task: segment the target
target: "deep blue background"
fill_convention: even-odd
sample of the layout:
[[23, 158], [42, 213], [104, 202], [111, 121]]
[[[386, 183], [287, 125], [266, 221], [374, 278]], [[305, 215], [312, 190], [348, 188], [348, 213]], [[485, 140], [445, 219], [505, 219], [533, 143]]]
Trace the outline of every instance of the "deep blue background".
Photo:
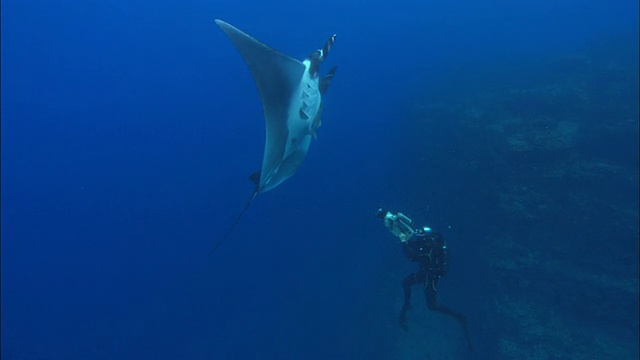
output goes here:
[[[412, 269], [372, 215], [379, 205], [408, 212], [430, 205], [410, 203], [415, 194], [402, 188], [402, 176], [414, 161], [405, 154], [402, 118], [427, 77], [453, 71], [457, 66], [542, 56], [581, 47], [593, 38], [637, 30], [637, 1], [395, 1], [391, 2], [209, 1], [8, 1], [2, 3], [2, 359], [281, 358], [374, 358], [391, 353], [399, 294], [382, 290], [381, 282], [396, 284], [399, 279], [386, 275], [391, 268]], [[249, 72], [230, 42], [212, 21], [216, 18], [224, 19], [260, 40], [296, 58], [303, 58], [334, 33], [339, 36], [327, 63], [340, 66], [326, 97], [323, 124], [299, 173], [279, 187], [258, 197], [230, 238], [213, 257], [205, 256], [216, 239], [223, 234], [252, 192], [252, 184], [245, 178], [260, 166], [264, 135], [261, 105]], [[438, 226], [464, 227], [464, 219], [436, 215], [448, 214], [445, 201], [434, 201], [431, 211]], [[463, 286], [469, 269], [459, 266], [446, 281]], [[463, 296], [455, 304], [469, 309], [474, 304]]]

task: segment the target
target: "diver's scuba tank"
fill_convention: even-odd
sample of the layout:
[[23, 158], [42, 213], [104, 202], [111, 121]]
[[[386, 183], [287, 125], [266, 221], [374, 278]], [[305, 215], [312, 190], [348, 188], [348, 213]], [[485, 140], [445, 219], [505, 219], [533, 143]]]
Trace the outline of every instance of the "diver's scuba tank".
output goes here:
[[438, 276], [445, 276], [447, 272], [449, 263], [449, 254], [448, 250], [447, 245], [443, 237], [439, 233], [438, 236], [433, 238], [433, 240], [440, 249], [440, 255], [437, 261], [435, 270]]

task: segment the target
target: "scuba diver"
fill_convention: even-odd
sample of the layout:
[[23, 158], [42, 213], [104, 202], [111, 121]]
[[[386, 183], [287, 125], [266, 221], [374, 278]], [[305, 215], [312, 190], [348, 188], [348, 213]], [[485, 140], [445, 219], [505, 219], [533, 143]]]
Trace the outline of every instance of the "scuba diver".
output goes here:
[[430, 310], [440, 312], [453, 317], [459, 321], [462, 326], [470, 351], [472, 347], [467, 327], [466, 316], [436, 301], [438, 280], [446, 274], [448, 263], [448, 255], [446, 243], [442, 235], [427, 227], [414, 229], [412, 220], [400, 212], [394, 214], [379, 208], [376, 216], [383, 220], [386, 227], [392, 234], [400, 239], [405, 253], [412, 262], [418, 262], [420, 266], [419, 270], [407, 276], [402, 282], [404, 293], [404, 301], [399, 318], [400, 325], [406, 331], [408, 327], [406, 314], [411, 308], [411, 286], [421, 284], [424, 288], [427, 305]]

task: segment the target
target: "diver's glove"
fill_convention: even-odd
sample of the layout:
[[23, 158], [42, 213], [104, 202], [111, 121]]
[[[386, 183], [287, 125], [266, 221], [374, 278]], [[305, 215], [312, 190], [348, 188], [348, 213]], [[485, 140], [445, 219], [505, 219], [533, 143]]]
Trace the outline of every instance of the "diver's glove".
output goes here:
[[413, 236], [415, 232], [412, 227], [413, 221], [399, 211], [396, 215], [382, 209], [378, 209], [377, 213], [377, 217], [383, 219], [385, 225], [390, 232], [395, 236], [399, 238], [402, 243], [406, 242]]

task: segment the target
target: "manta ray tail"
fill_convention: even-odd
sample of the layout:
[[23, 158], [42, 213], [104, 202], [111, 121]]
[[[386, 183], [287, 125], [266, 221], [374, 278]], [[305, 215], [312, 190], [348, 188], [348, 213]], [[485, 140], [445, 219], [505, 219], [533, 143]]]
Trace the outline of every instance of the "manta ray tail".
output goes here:
[[225, 234], [223, 236], [215, 245], [208, 255], [209, 255], [213, 254], [230, 234], [235, 227], [239, 222], [252, 202], [258, 194], [260, 192], [256, 190], [252, 195], [243, 208], [233, 223], [229, 228]]

